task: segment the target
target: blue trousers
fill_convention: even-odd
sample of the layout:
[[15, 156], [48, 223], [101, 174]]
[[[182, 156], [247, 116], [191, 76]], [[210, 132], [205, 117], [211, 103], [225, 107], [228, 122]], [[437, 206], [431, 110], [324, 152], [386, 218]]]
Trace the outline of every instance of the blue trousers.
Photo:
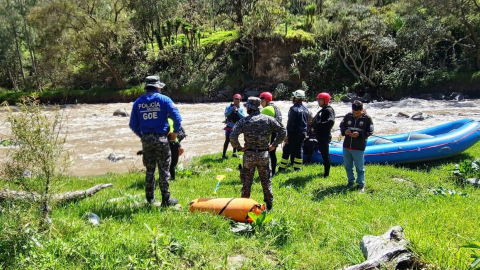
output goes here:
[[355, 177], [353, 169], [355, 165], [357, 176], [356, 181], [359, 187], [365, 187], [365, 178], [364, 155], [364, 151], [356, 150], [351, 150], [344, 148], [343, 149], [344, 166], [347, 174], [348, 182], [352, 184], [355, 182]]

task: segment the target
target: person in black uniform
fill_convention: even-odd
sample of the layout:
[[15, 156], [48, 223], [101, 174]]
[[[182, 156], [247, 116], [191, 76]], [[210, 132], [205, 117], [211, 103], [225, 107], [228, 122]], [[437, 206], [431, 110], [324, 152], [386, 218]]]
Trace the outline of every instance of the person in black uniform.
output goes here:
[[317, 141], [319, 150], [321, 154], [323, 160], [324, 170], [324, 177], [328, 177], [329, 175], [331, 164], [329, 152], [329, 145], [331, 141], [331, 129], [333, 128], [335, 121], [335, 113], [333, 109], [329, 104], [331, 97], [329, 93], [323, 92], [317, 95], [317, 101], [321, 109], [316, 115], [312, 121], [312, 125], [315, 131]]
[[311, 112], [302, 104], [306, 97], [304, 90], [299, 89], [292, 93], [292, 100], [294, 104], [289, 110], [286, 131], [287, 129], [287, 135], [280, 165], [278, 171], [281, 172], [285, 170], [289, 161], [289, 157], [293, 158], [293, 164], [294, 170], [300, 170], [303, 164], [302, 153], [303, 142], [306, 136], [307, 129], [313, 118]]

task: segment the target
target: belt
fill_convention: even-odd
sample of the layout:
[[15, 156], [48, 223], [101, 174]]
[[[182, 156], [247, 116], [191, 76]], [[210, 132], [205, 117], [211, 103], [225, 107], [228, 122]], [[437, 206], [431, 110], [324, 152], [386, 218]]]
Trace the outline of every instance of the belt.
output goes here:
[[247, 149], [244, 151], [252, 152], [256, 152], [256, 153], [268, 151], [270, 149]]
[[153, 135], [161, 137], [166, 136], [167, 136], [167, 133], [150, 132], [145, 132], [147, 133], [142, 133], [142, 135]]

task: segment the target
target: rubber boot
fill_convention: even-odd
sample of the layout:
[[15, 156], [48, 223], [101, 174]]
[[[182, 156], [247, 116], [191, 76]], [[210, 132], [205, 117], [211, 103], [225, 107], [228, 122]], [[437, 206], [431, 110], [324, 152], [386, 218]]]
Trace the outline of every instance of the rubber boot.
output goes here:
[[168, 192], [169, 193], [162, 194], [162, 201], [161, 206], [164, 207], [173, 206], [177, 204], [178, 203], [178, 199], [170, 198], [170, 193]]

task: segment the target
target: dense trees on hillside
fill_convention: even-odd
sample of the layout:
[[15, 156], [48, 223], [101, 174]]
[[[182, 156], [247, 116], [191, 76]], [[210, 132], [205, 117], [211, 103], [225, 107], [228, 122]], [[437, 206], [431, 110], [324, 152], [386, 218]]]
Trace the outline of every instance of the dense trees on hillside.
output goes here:
[[[270, 86], [272, 91], [279, 82], [292, 87], [308, 85], [316, 89], [324, 89], [364, 91], [379, 95], [396, 96], [409, 93], [411, 89], [424, 89], [437, 83], [450, 80], [460, 73], [467, 74], [470, 81], [480, 80], [480, 0], [202, 0], [0, 0], [0, 89], [27, 90], [111, 88], [122, 89], [138, 85], [147, 74], [159, 74], [168, 84], [166, 91], [174, 95], [188, 97], [211, 96], [225, 87], [240, 90], [257, 85]], [[289, 39], [300, 44], [299, 49], [291, 54], [290, 63], [291, 80], [281, 81], [258, 76], [258, 47], [261, 42], [284, 42]]]

